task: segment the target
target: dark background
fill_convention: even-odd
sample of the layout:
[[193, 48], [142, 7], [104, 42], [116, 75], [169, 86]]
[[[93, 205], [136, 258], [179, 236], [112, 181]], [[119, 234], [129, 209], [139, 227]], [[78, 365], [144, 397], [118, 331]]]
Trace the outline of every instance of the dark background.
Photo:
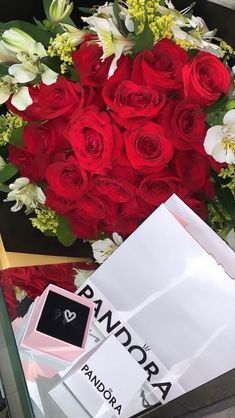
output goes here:
[[[28, 218], [23, 212], [23, 210], [15, 214], [10, 212], [10, 208], [13, 204], [1, 203], [5, 195], [0, 193], [0, 229], [5, 246], [8, 251], [27, 252], [31, 252], [43, 254], [79, 256], [90, 256], [91, 252], [89, 245], [79, 241], [71, 247], [65, 248], [59, 244], [56, 238], [47, 237], [45, 238], [41, 232], [32, 228], [31, 223]], [[218, 28], [218, 36], [220, 36], [235, 47], [235, 11], [204, 0], [198, 0], [194, 10], [194, 14], [203, 17], [207, 23], [209, 29]], [[33, 16], [39, 19], [44, 19], [43, 4], [43, 0], [0, 0], [1, 11], [0, 20], [5, 22], [10, 20], [21, 19], [28, 21], [33, 21]], [[91, 7], [94, 1], [84, 0], [74, 0], [75, 5], [72, 17], [77, 24], [81, 26], [80, 15], [78, 10], [78, 6]], [[172, 0], [176, 7], [181, 10], [186, 6], [191, 4], [192, 0]], [[94, 0], [95, 5], [101, 5], [105, 3], [105, 0]]]

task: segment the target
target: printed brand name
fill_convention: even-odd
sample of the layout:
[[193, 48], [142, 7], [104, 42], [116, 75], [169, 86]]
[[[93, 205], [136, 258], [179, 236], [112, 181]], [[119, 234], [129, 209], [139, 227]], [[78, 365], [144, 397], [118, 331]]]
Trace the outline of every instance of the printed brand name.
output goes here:
[[128, 351], [132, 355], [148, 374], [148, 380], [154, 388], [158, 388], [161, 393], [162, 400], [165, 400], [171, 388], [172, 384], [171, 382], [157, 381], [156, 378], [159, 372], [159, 367], [155, 362], [148, 359], [148, 352], [150, 349], [147, 344], [141, 346], [133, 342], [133, 338], [130, 329], [127, 328], [127, 326], [122, 326], [121, 320], [113, 320], [113, 312], [109, 309], [107, 310], [101, 309], [104, 301], [100, 298], [96, 299], [95, 291], [93, 289], [90, 284], [86, 284], [79, 292], [78, 294], [89, 299], [92, 299], [96, 306], [94, 312], [95, 310], [95, 317], [101, 325], [105, 325], [105, 330], [108, 334], [113, 333], [119, 340], [122, 344]]
[[117, 399], [113, 396], [111, 388], [107, 389], [104, 384], [94, 373], [90, 368], [88, 364], [85, 364], [81, 369], [81, 370], [84, 374], [94, 386], [97, 390], [100, 394], [101, 393], [106, 402], [110, 403], [109, 404], [118, 415], [120, 415], [122, 410], [122, 405], [117, 403]]

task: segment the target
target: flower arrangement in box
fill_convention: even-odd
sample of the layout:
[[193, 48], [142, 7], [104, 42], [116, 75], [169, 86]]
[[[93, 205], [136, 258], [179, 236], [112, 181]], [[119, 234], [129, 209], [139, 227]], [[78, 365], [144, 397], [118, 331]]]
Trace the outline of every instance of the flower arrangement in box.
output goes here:
[[71, 245], [77, 238], [91, 240], [117, 233], [126, 237], [163, 202], [174, 192], [234, 247], [235, 243], [235, 112], [234, 77], [228, 61], [234, 54], [233, 48], [217, 37], [215, 31], [210, 31], [202, 19], [193, 15], [191, 7], [179, 12], [169, 0], [119, 0], [89, 9], [82, 8], [84, 28], [79, 30], [70, 17], [74, 4], [66, 0], [44, 0], [46, 19], [41, 22], [35, 19], [35, 24], [18, 21], [1, 24], [0, 57], [0, 103], [6, 103], [8, 110], [0, 119], [0, 189], [8, 194], [5, 200], [14, 202], [12, 212], [24, 207], [33, 227], [39, 228], [45, 235], [56, 235], [63, 245]]

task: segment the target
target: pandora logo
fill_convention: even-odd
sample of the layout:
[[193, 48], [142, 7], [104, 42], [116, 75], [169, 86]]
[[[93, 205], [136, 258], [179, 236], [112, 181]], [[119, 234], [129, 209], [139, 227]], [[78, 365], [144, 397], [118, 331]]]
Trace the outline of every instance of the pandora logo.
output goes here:
[[112, 407], [114, 411], [120, 415], [122, 410], [122, 405], [118, 403], [118, 402], [116, 398], [112, 393], [114, 391], [110, 388], [107, 389], [104, 384], [90, 368], [88, 364], [86, 364], [81, 368], [81, 372], [88, 378], [90, 382], [97, 390], [103, 397], [108, 404]]

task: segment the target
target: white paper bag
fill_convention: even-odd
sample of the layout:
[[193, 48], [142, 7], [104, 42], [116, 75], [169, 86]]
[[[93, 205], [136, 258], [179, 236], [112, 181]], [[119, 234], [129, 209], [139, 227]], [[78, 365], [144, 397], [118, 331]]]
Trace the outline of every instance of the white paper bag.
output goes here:
[[[235, 312], [234, 308], [235, 294], [234, 282], [216, 262], [175, 218], [164, 205], [161, 205], [104, 263], [78, 291], [80, 295], [90, 298], [96, 303], [96, 326], [105, 335], [113, 333], [149, 374], [149, 382], [152, 386], [152, 393], [163, 403], [168, 401], [222, 374], [235, 366]], [[200, 222], [198, 221], [199, 229], [195, 229], [199, 239]], [[208, 232], [201, 220], [203, 226], [202, 230]], [[168, 208], [173, 201], [168, 202]], [[174, 211], [178, 208], [174, 205]]]

